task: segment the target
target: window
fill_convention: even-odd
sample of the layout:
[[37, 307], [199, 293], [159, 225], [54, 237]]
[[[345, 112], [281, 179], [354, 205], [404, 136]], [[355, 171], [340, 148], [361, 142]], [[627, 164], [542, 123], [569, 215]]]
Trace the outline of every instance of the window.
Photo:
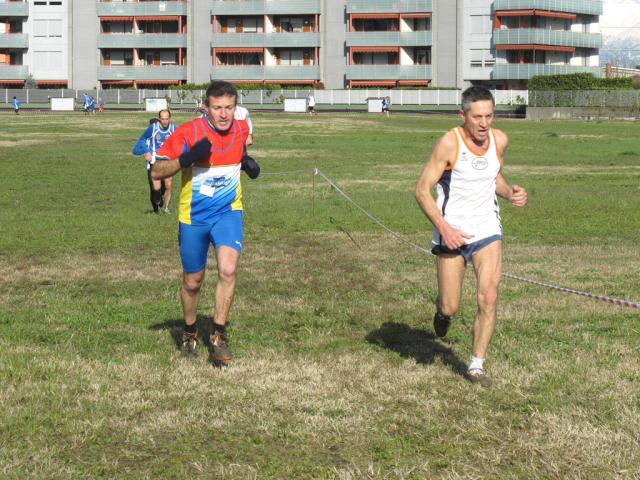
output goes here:
[[48, 33], [48, 22], [49, 21], [45, 20], [36, 19], [35, 21], [34, 19], [34, 37], [47, 37]]
[[39, 37], [44, 38], [48, 37], [53, 38], [58, 37], [62, 37], [62, 19], [35, 19], [34, 22], [34, 37]]
[[486, 34], [491, 33], [492, 29], [492, 24], [491, 19], [489, 15], [471, 15], [471, 34]]
[[470, 54], [470, 63], [472, 68], [492, 67], [495, 63], [495, 59], [491, 50], [487, 49], [471, 49]]
[[414, 64], [421, 65], [427, 65], [431, 64], [431, 53], [430, 49], [426, 48], [416, 48], [414, 52]]
[[33, 51], [34, 58], [34, 65], [36, 65], [41, 69], [57, 70], [61, 67], [63, 58], [62, 51]]
[[256, 18], [245, 18], [243, 22], [243, 32], [250, 33], [257, 33], [258, 31], [258, 23]]
[[49, 37], [62, 37], [62, 20], [60, 19], [51, 19], [53, 20], [49, 20]]

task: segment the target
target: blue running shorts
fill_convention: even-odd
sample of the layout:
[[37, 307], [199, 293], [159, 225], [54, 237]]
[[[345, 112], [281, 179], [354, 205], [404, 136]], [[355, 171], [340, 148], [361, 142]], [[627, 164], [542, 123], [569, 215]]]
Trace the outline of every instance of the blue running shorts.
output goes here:
[[502, 235], [493, 235], [478, 241], [467, 244], [457, 249], [452, 250], [443, 245], [432, 244], [432, 254], [437, 255], [443, 254], [462, 255], [466, 264], [472, 261], [472, 256], [481, 249], [494, 242], [502, 240]]
[[189, 273], [199, 272], [205, 268], [207, 260], [209, 246], [210, 242], [215, 249], [224, 246], [231, 247], [240, 253], [242, 248], [243, 234], [243, 215], [241, 210], [236, 210], [223, 213], [216, 217], [213, 223], [206, 225], [192, 225], [179, 223], [179, 247], [181, 260], [184, 272]]

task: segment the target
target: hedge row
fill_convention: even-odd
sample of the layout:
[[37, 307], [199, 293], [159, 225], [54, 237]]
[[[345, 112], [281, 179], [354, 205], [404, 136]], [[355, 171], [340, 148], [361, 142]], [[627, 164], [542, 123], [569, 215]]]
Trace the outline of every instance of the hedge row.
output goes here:
[[629, 77], [609, 78], [599, 78], [589, 73], [577, 73], [575, 74], [539, 76], [533, 76], [528, 83], [528, 87], [530, 91], [551, 91], [562, 90], [566, 91], [575, 90], [629, 90], [634, 88], [633, 79]]

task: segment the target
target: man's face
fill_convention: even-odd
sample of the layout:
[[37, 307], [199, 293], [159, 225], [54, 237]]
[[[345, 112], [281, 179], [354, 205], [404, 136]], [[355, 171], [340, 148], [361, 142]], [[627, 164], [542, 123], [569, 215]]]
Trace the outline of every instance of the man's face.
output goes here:
[[470, 104], [470, 109], [466, 114], [461, 110], [459, 116], [464, 122], [463, 126], [466, 132], [474, 142], [481, 145], [486, 141], [494, 118], [494, 106], [492, 100], [480, 100]]
[[219, 97], [208, 97], [208, 105], [206, 106], [208, 118], [209, 120], [218, 131], [227, 131], [231, 126], [233, 121], [234, 113], [236, 106], [236, 98], [233, 96], [226, 95]]
[[167, 112], [162, 112], [159, 116], [159, 120], [161, 125], [163, 129], [165, 129], [169, 126], [171, 118], [170, 114]]

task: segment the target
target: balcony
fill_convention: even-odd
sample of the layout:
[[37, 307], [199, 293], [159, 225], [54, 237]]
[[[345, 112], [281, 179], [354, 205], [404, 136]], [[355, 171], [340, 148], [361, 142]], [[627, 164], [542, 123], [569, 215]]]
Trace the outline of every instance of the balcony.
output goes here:
[[0, 17], [7, 16], [28, 16], [29, 12], [28, 3], [26, 2], [5, 2], [0, 4]]
[[432, 0], [346, 0], [346, 11], [348, 14], [359, 13], [400, 13], [423, 12], [433, 12]]
[[0, 80], [25, 80], [29, 75], [28, 66], [24, 65], [0, 65]]
[[98, 66], [98, 80], [186, 80], [187, 76], [187, 70], [185, 66], [117, 66]]
[[126, 49], [133, 48], [187, 48], [187, 38], [185, 34], [177, 34], [171, 33], [169, 34], [103, 34], [98, 36], [97, 44], [99, 48], [122, 48]]
[[564, 12], [592, 15], [602, 15], [603, 11], [603, 4], [602, 0], [494, 0], [493, 11], [508, 10], [537, 9], [542, 10]]
[[210, 15], [245, 15], [286, 14], [293, 14], [297, 15], [304, 14], [317, 14], [321, 13], [321, 0], [246, 0], [239, 2], [236, 0], [218, 0], [213, 2]]
[[432, 31], [400, 32], [395, 31], [391, 32], [375, 31], [370, 32], [347, 32], [346, 37], [346, 47], [361, 46], [432, 46]]
[[565, 46], [587, 48], [594, 48], [598, 49], [602, 47], [602, 35], [599, 33], [589, 33], [557, 30], [553, 30], [533, 28], [521, 28], [523, 29], [500, 30], [495, 30], [493, 36], [493, 43], [496, 45], [518, 45], [527, 44], [544, 45]]
[[165, 2], [98, 2], [97, 7], [97, 12], [98, 16], [164, 16], [187, 15], [188, 11], [188, 3], [181, 1], [169, 1]]
[[432, 78], [432, 65], [347, 65], [346, 80], [428, 80]]
[[211, 44], [211, 48], [220, 47], [284, 47], [289, 48], [312, 47], [320, 47], [320, 34], [316, 32], [302, 32], [300, 33], [288, 32], [272, 33], [225, 33], [213, 34]]
[[23, 33], [15, 34], [0, 34], [0, 48], [5, 49], [27, 49], [29, 45], [28, 35]]
[[601, 77], [601, 69], [598, 67], [567, 65], [537, 64], [496, 64], [491, 74], [491, 79], [508, 80], [525, 80], [537, 75], [552, 75], [582, 73], [590, 73], [597, 77]]
[[269, 81], [286, 80], [314, 81], [320, 79], [320, 70], [318, 66], [311, 66], [253, 65], [247, 66], [216, 66], [212, 68], [211, 75], [211, 79], [220, 80], [265, 80]]

